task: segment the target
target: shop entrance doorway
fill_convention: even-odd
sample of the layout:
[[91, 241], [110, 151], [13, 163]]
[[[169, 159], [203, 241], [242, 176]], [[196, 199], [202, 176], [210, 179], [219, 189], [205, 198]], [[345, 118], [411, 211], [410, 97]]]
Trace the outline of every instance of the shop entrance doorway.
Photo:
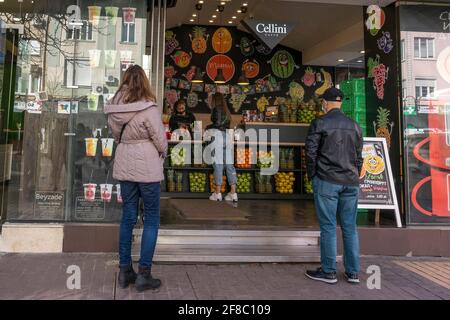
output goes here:
[[[202, 3], [193, 0], [179, 2], [176, 7], [168, 9], [165, 45], [165, 68], [164, 113], [171, 149], [170, 158], [166, 160], [162, 224], [170, 228], [296, 228], [317, 228], [313, 200], [311, 180], [307, 175], [304, 142], [311, 120], [322, 115], [319, 96], [330, 86], [340, 87], [346, 97], [341, 110], [360, 124], [365, 136], [375, 136], [374, 122], [378, 106], [369, 110], [366, 101], [367, 91], [374, 96], [373, 79], [367, 77], [368, 62], [365, 58], [366, 1], [224, 1], [214, 1]], [[224, 95], [231, 113], [231, 129], [267, 130], [268, 136], [274, 129], [279, 131], [279, 140], [275, 143], [263, 143], [254, 148], [248, 143], [243, 150], [235, 150], [234, 163], [237, 172], [239, 203], [217, 203], [207, 200], [214, 188], [213, 168], [203, 163], [188, 163], [188, 156], [198, 141], [193, 142], [190, 149], [181, 150], [174, 148], [181, 133], [171, 134], [181, 128], [185, 145], [194, 137], [194, 123], [171, 122], [170, 117], [177, 114], [177, 102], [183, 101], [187, 111], [183, 116], [192, 114], [204, 129], [211, 121], [211, 97], [216, 91]], [[373, 215], [367, 211], [360, 211], [359, 225], [369, 225], [374, 223]], [[261, 174], [262, 167], [274, 165], [275, 148], [278, 169], [276, 174], [267, 176]], [[222, 186], [223, 196], [230, 190], [225, 181]], [[382, 121], [375, 125], [384, 128], [386, 120]], [[281, 32], [280, 42], [272, 45]], [[224, 77], [220, 84], [217, 80], [218, 74]], [[384, 1], [381, 6], [389, 5], [392, 1]], [[192, 211], [192, 202], [198, 206]], [[392, 39], [385, 40], [392, 46]]]

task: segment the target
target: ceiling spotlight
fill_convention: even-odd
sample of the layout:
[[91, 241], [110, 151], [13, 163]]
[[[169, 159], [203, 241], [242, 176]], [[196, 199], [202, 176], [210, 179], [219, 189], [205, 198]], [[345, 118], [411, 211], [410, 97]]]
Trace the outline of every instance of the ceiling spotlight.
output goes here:
[[340, 58], [342, 59], [338, 59], [338, 62], [344, 62], [344, 59]]
[[229, 24], [232, 24], [234, 22], [232, 21], [228, 21]]
[[222, 2], [221, 0], [220, 5], [224, 6], [226, 4], [223, 0]]
[[195, 20], [194, 19], [190, 19], [190, 22], [194, 22]]
[[242, 13], [242, 11], [241, 10], [237, 10], [237, 13]]
[[216, 18], [218, 16], [216, 15], [212, 15], [212, 18]]
[[193, 15], [192, 13], [192, 17], [197, 17], [197, 14], [194, 13]]
[[357, 60], [358, 63], [362, 63], [364, 61], [362, 60]]
[[248, 6], [248, 4], [247, 3], [243, 3], [242, 6]]
[[232, 16], [232, 19], [236, 19], [237, 17], [236, 16]]
[[361, 50], [360, 52], [361, 54], [365, 54], [365, 50]]
[[202, 0], [198, 1], [199, 4], [203, 4], [204, 2], [205, 1]]
[[214, 21], [213, 20], [209, 20], [210, 23], [214, 23]]

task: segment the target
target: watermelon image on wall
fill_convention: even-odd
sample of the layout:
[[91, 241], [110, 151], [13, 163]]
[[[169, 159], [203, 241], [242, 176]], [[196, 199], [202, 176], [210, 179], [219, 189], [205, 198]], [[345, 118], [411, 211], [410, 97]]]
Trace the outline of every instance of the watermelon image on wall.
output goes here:
[[269, 62], [271, 65], [273, 74], [278, 77], [283, 79], [288, 78], [293, 74], [295, 68], [297, 67], [291, 54], [284, 50], [279, 50], [274, 54], [272, 58]]
[[231, 34], [226, 28], [222, 27], [219, 27], [214, 33], [212, 39], [212, 45], [214, 50], [218, 53], [225, 53], [229, 51], [231, 49], [232, 45], [232, 38]]

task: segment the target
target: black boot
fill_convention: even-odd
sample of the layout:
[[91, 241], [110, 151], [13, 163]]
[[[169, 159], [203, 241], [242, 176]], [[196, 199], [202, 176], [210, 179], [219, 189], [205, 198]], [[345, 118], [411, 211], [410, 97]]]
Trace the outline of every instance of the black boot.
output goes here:
[[153, 290], [159, 288], [161, 285], [161, 281], [158, 279], [153, 278], [151, 275], [151, 267], [143, 267], [139, 266], [139, 270], [135, 284], [135, 287], [138, 292], [141, 292], [145, 290], [151, 289]]
[[122, 266], [121, 265], [118, 279], [119, 285], [122, 288], [127, 288], [130, 284], [135, 283], [137, 276], [136, 272], [133, 269], [132, 265], [128, 265], [130, 266]]

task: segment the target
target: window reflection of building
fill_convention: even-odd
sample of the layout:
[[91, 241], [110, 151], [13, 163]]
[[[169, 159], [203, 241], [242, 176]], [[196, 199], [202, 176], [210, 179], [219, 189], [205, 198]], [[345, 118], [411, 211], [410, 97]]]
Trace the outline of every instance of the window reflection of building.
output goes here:
[[450, 45], [450, 37], [443, 33], [429, 32], [417, 32], [401, 31], [401, 50], [402, 82], [402, 91], [403, 97], [408, 96], [413, 96], [422, 100], [433, 99], [440, 99], [449, 100], [443, 96], [440, 89], [448, 88], [449, 84], [440, 76], [436, 66], [437, 58], [440, 52]]

